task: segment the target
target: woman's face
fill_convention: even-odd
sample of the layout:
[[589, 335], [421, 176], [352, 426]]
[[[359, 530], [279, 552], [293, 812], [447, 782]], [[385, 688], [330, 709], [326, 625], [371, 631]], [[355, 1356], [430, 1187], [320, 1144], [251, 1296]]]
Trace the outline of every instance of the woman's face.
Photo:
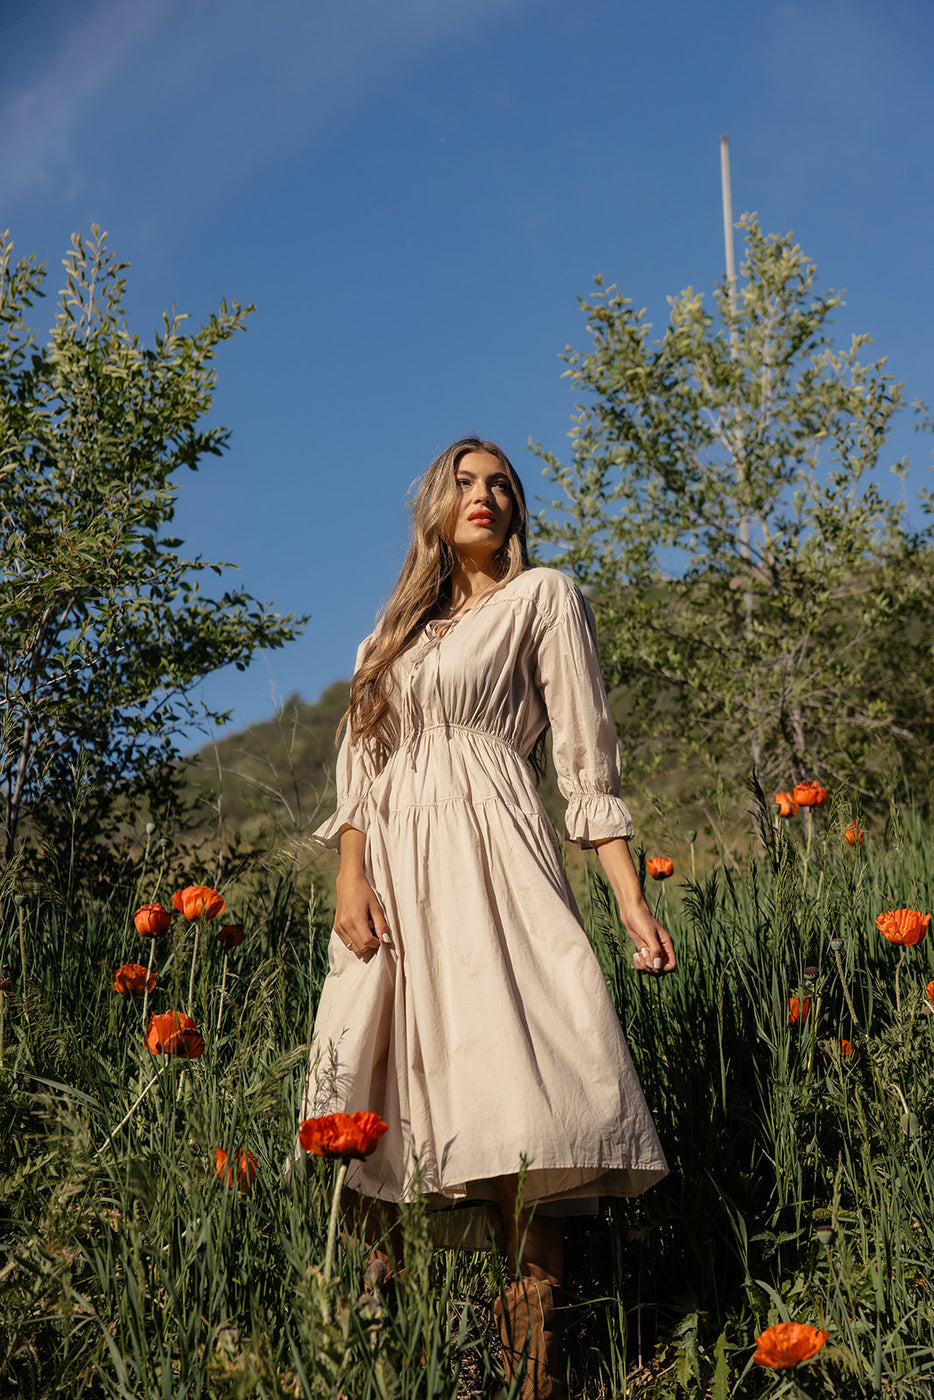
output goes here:
[[481, 561], [490, 559], [505, 544], [514, 509], [513, 493], [507, 472], [498, 458], [484, 451], [472, 451], [464, 454], [457, 463], [456, 474], [458, 496], [454, 511], [451, 541], [458, 554]]

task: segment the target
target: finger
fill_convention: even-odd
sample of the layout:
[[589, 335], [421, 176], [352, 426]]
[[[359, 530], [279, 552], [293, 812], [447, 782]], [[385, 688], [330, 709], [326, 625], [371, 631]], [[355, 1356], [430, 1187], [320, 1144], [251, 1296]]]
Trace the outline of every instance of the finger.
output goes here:
[[661, 970], [665, 972], [672, 971], [675, 967], [677, 963], [673, 942], [669, 934], [664, 930], [660, 930], [661, 952], [661, 957], [662, 961]]
[[357, 956], [361, 956], [365, 953], [371, 953], [379, 947], [379, 943], [367, 921], [365, 926], [354, 931], [353, 948]]
[[660, 943], [653, 944], [650, 940], [646, 939], [645, 943], [634, 953], [633, 958], [637, 969], [656, 975], [669, 970], [668, 958], [664, 944]]
[[387, 944], [391, 942], [391, 935], [382, 910], [379, 904], [374, 902], [370, 908], [370, 923], [374, 934], [379, 941]]
[[366, 917], [362, 915], [354, 919], [345, 919], [335, 930], [345, 946], [359, 958], [366, 952], [372, 953], [379, 945], [370, 928]]

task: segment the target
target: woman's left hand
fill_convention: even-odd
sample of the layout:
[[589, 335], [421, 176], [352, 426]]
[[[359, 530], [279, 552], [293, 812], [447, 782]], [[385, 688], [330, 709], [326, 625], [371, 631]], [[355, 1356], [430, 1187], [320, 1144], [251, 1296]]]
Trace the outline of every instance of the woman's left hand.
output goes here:
[[671, 937], [655, 918], [645, 898], [626, 842], [621, 837], [593, 843], [616, 898], [622, 922], [635, 945], [634, 962], [637, 969], [657, 976], [672, 971], [677, 964]]
[[653, 916], [647, 904], [643, 903], [640, 907], [625, 913], [621, 912], [621, 918], [636, 949], [633, 960], [637, 970], [659, 975], [672, 971], [677, 964], [672, 938]]

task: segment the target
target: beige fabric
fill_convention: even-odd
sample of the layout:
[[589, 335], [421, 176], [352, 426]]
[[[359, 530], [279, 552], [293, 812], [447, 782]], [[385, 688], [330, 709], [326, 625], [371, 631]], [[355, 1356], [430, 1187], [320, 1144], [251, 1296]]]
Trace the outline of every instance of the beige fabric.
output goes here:
[[443, 635], [430, 626], [398, 662], [394, 673], [394, 747], [382, 768], [345, 740], [338, 759], [338, 810], [314, 835], [323, 845], [336, 846], [343, 823], [367, 834], [367, 876], [382, 902], [393, 941], [363, 963], [332, 934], [329, 967], [318, 1012], [303, 1117], [334, 1111], [375, 1110], [391, 1125], [371, 1159], [352, 1165], [347, 1185], [371, 1195], [400, 1200], [419, 1188], [433, 1206], [461, 1199], [496, 1200], [491, 1178], [527, 1168], [525, 1198], [581, 1209], [597, 1195], [636, 1195], [666, 1174], [666, 1164], [604, 981], [566, 881], [556, 837], [524, 760], [549, 718], [559, 787], [568, 802], [566, 828], [572, 841], [632, 836], [631, 814], [619, 798], [618, 745], [602, 682], [589, 609], [575, 586], [559, 572], [537, 567], [490, 594]]

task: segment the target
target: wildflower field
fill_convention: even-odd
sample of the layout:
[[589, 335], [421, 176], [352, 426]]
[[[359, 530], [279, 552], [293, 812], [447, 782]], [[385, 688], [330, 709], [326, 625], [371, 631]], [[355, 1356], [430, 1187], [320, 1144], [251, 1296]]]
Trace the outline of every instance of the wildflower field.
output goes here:
[[[220, 882], [195, 867], [177, 889], [157, 842], [144, 842], [130, 884], [91, 903], [57, 887], [14, 890], [4, 903], [0, 942], [0, 1391], [12, 1397], [345, 1397], [349, 1400], [517, 1396], [522, 1374], [507, 1388], [488, 1314], [504, 1270], [496, 1254], [431, 1249], [430, 1224], [417, 1204], [403, 1210], [404, 1267], [387, 1290], [364, 1289], [365, 1248], [346, 1220], [328, 1253], [328, 1227], [339, 1157], [307, 1152], [287, 1182], [282, 1167], [294, 1147], [312, 1018], [326, 967], [328, 909], [273, 878]], [[638, 1201], [612, 1203], [599, 1218], [569, 1222], [566, 1334], [575, 1397], [886, 1396], [922, 1400], [934, 1391], [934, 962], [926, 917], [934, 905], [934, 840], [910, 810], [864, 822], [843, 796], [772, 804], [751, 797], [749, 849], [693, 873], [687, 846], [640, 853], [649, 895], [678, 941], [679, 970], [662, 981], [637, 976], [605, 887], [589, 866], [584, 916], [624, 1025], [673, 1172]]]

